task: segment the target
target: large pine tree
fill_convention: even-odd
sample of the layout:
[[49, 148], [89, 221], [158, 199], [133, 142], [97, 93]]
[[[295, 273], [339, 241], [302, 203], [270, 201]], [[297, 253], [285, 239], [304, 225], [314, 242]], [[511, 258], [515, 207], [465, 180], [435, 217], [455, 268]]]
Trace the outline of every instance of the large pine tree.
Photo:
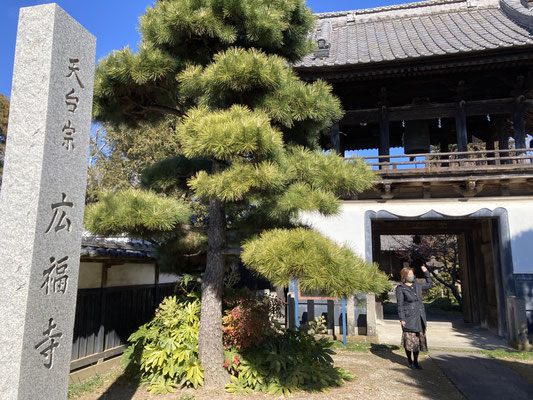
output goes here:
[[[338, 154], [322, 152], [318, 146], [319, 134], [343, 116], [340, 103], [325, 82], [303, 83], [289, 66], [313, 49], [308, 34], [315, 21], [304, 0], [158, 0], [141, 18], [142, 39], [137, 54], [128, 49], [114, 52], [99, 63], [96, 76], [94, 113], [97, 120], [118, 125], [158, 122], [163, 118], [175, 118], [175, 128], [160, 132], [180, 144], [175, 157], [155, 164], [143, 173], [141, 190], [108, 194], [87, 210], [87, 228], [100, 233], [124, 233], [169, 242], [184, 238], [177, 233], [191, 225], [204, 228], [207, 235], [207, 264], [202, 279], [202, 298], [199, 349], [206, 385], [219, 386], [229, 378], [224, 370], [221, 323], [223, 278], [228, 232], [234, 233], [241, 244], [248, 239], [246, 262], [255, 270], [278, 284], [287, 284], [287, 274], [301, 278], [310, 287], [321, 287], [336, 295], [349, 295], [358, 290], [383, 290], [387, 280], [372, 267], [355, 260], [352, 252], [298, 226], [298, 212], [309, 211], [330, 215], [339, 211], [339, 195], [359, 192], [373, 185], [374, 175], [361, 161], [346, 162]], [[324, 264], [328, 275], [346, 276], [353, 274], [366, 278], [342, 280], [309, 277]], [[272, 228], [265, 243], [264, 237], [250, 238]], [[291, 243], [290, 252], [284, 251], [284, 238]], [[278, 243], [280, 253], [276, 255], [272, 243]], [[264, 250], [255, 258], [253, 248]], [[278, 267], [268, 269], [271, 262]]]

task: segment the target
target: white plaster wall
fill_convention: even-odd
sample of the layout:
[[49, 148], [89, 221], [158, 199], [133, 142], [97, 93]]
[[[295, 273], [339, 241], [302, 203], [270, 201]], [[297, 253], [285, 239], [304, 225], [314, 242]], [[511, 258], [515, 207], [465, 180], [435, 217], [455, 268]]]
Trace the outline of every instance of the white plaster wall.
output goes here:
[[340, 215], [332, 217], [324, 217], [314, 213], [306, 213], [301, 216], [301, 220], [340, 244], [347, 244], [363, 257], [365, 256], [365, 212], [384, 210], [396, 215], [411, 217], [424, 214], [432, 210], [446, 215], [455, 216], [467, 215], [484, 208], [492, 210], [500, 207], [506, 209], [508, 213], [514, 271], [516, 273], [533, 273], [533, 199], [524, 197], [506, 198], [490, 198], [468, 199], [468, 201], [460, 201], [456, 199], [430, 199], [389, 201], [385, 203], [379, 203], [375, 201], [347, 201], [342, 204]]
[[107, 287], [124, 286], [151, 284], [155, 284], [155, 264], [143, 264], [128, 263], [121, 265], [113, 265], [108, 269], [107, 280]]
[[78, 281], [78, 289], [101, 288], [102, 272], [102, 263], [88, 262], [81, 262], [80, 265]]
[[164, 273], [160, 273], [159, 279], [159, 283], [161, 284], [168, 283], [174, 283], [180, 279], [180, 276], [179, 276], [175, 274]]

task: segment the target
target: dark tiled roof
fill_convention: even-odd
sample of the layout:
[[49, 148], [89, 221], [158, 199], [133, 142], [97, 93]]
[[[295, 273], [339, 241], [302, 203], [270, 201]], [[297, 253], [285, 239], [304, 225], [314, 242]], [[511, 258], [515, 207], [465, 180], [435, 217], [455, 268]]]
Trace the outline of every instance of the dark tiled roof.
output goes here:
[[520, 47], [533, 45], [533, 10], [528, 8], [518, 0], [432, 0], [423, 2], [371, 9], [318, 14], [318, 24], [313, 36], [319, 48], [315, 53], [304, 58], [296, 67], [325, 67], [351, 65], [355, 66], [389, 61], [400, 60]]
[[84, 236], [82, 240], [81, 257], [90, 258], [100, 257], [101, 258], [155, 258], [156, 250], [154, 245], [148, 242], [130, 239], [128, 238], [108, 238], [93, 236]]

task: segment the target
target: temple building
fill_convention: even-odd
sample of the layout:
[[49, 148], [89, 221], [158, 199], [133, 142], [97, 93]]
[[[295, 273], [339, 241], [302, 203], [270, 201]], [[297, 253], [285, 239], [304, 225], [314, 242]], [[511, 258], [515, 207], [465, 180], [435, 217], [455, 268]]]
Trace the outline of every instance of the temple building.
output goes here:
[[533, 133], [533, 2], [522, 0], [432, 0], [370, 9], [319, 14], [313, 38], [318, 48], [294, 67], [304, 80], [322, 79], [331, 83], [345, 110], [345, 117], [323, 138], [322, 145], [349, 157], [362, 155], [379, 176], [380, 181], [374, 188], [355, 197], [345, 196], [340, 215], [327, 218], [312, 214], [303, 217], [306, 222], [339, 243], [346, 243], [369, 261], [381, 261], [380, 237], [388, 235], [407, 235], [456, 234], [458, 239], [462, 276], [463, 309], [465, 321], [488, 329], [518, 346], [527, 342], [527, 328], [533, 333], [533, 258], [530, 253], [533, 242], [533, 154], [528, 133]]

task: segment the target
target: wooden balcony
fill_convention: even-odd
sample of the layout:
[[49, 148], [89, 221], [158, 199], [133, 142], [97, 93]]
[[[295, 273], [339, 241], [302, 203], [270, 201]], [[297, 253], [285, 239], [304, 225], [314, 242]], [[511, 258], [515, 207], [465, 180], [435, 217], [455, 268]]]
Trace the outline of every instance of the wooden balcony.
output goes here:
[[454, 152], [361, 157], [383, 179], [374, 189], [362, 194], [357, 198], [375, 198], [379, 197], [383, 199], [402, 198], [411, 198], [495, 196], [533, 195], [533, 151], [528, 150], [508, 149], [504, 150], [490, 150], [463, 152]]

